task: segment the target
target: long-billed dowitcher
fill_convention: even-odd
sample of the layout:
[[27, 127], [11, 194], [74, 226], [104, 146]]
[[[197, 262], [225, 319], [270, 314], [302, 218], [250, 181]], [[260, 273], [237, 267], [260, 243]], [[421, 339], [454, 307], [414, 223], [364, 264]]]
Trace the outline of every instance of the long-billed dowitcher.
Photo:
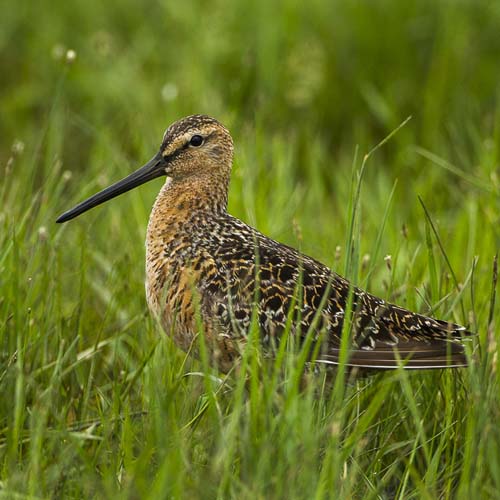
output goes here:
[[154, 204], [148, 224], [146, 244], [146, 293], [149, 307], [178, 345], [185, 350], [189, 349], [199, 330], [198, 312], [207, 344], [220, 369], [227, 371], [238, 357], [255, 312], [260, 329], [263, 347], [270, 350], [277, 345], [290, 317], [293, 321], [292, 334], [302, 339], [311, 328], [315, 337], [323, 339], [317, 361], [328, 364], [337, 364], [344, 322], [349, 311], [350, 334], [348, 365], [371, 368], [394, 368], [401, 364], [406, 368], [440, 368], [465, 366], [467, 362], [460, 339], [461, 334], [467, 334], [464, 327], [415, 313], [384, 301], [356, 287], [318, 261], [271, 239], [228, 213], [226, 209], [233, 154], [233, 141], [227, 129], [215, 119], [205, 115], [193, 115], [175, 122], [165, 132], [159, 152], [143, 167], [61, 215], [56, 222], [65, 222], [99, 204], [160, 176], [166, 176], [166, 180]]

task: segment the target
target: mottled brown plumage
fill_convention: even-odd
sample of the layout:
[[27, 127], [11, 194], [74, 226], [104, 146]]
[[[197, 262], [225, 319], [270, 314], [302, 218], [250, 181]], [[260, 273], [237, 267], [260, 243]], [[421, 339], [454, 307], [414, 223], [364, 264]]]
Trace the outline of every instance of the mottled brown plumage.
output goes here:
[[216, 119], [197, 114], [176, 122], [167, 129], [159, 152], [145, 167], [62, 215], [57, 222], [64, 222], [106, 200], [158, 176], [166, 175], [167, 179], [154, 204], [147, 229], [146, 286], [148, 305], [177, 344], [186, 351], [191, 347], [198, 332], [196, 314], [198, 306], [209, 350], [221, 369], [227, 371], [238, 357], [245, 340], [255, 310], [264, 348], [270, 351], [278, 344], [288, 318], [292, 318], [292, 333], [302, 339], [311, 329], [316, 340], [322, 339], [317, 362], [337, 364], [339, 356], [340, 341], [350, 296], [352, 304], [349, 320], [351, 341], [348, 365], [370, 368], [394, 368], [401, 363], [407, 368], [435, 368], [465, 366], [466, 360], [459, 338], [467, 333], [463, 327], [414, 313], [385, 301], [359, 289], [318, 261], [271, 239], [226, 212], [227, 198], [233, 155], [233, 143], [229, 132]]

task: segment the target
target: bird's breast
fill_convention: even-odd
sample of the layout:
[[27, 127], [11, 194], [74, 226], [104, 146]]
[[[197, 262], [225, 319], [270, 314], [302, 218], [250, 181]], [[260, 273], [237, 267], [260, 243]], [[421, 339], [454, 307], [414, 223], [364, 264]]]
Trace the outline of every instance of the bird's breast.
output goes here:
[[166, 333], [170, 335], [181, 348], [188, 349], [196, 333], [196, 308], [200, 306], [203, 284], [209, 276], [215, 272], [216, 266], [210, 251], [207, 250], [206, 230], [209, 224], [202, 225], [195, 216], [190, 217], [163, 219], [161, 224], [150, 220], [146, 241], [146, 293], [148, 305], [153, 314], [159, 319]]
[[193, 296], [198, 278], [194, 269], [188, 263], [192, 248], [190, 243], [182, 239], [168, 238], [147, 239], [146, 250], [146, 295], [149, 308], [161, 324], [166, 333], [174, 338], [175, 342], [186, 351], [193, 340], [195, 328], [195, 317], [193, 303]]

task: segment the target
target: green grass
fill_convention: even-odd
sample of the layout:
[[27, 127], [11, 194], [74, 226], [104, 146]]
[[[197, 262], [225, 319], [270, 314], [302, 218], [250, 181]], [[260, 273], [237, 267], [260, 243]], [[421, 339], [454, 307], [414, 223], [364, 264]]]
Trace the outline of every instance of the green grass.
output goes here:
[[[0, 101], [0, 498], [494, 498], [500, 494], [499, 305], [495, 301], [494, 258], [500, 245], [500, 110], [498, 104], [499, 4], [485, 0], [461, 1], [294, 2], [185, 1], [181, 9], [176, 2], [56, 2], [16, 2], [2, 9], [0, 37], [1, 82]], [[404, 306], [465, 324], [478, 334], [471, 346], [475, 362], [466, 370], [422, 373], [392, 372], [343, 383], [342, 377], [326, 381], [322, 375], [301, 380], [301, 356], [283, 351], [274, 364], [263, 361], [251, 342], [240, 368], [222, 381], [208, 364], [185, 356], [167, 339], [148, 314], [144, 294], [144, 238], [149, 210], [161, 181], [152, 182], [60, 227], [53, 222], [62, 211], [144, 163], [155, 153], [166, 125], [193, 111], [215, 115], [231, 129], [237, 146], [229, 210], [265, 233], [322, 260], [370, 291]], [[365, 155], [411, 115], [412, 119], [365, 160]], [[65, 62], [67, 48], [78, 54], [72, 65]]]

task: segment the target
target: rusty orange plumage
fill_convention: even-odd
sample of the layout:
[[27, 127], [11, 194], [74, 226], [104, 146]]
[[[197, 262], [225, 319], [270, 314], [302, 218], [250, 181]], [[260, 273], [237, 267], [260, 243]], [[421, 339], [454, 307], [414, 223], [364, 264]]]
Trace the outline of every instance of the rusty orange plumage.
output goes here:
[[[291, 314], [292, 333], [302, 339], [312, 328], [314, 339], [323, 339], [316, 362], [338, 364], [340, 341], [347, 312], [350, 309], [351, 341], [348, 365], [369, 368], [394, 368], [401, 364], [406, 368], [440, 368], [466, 366], [467, 362], [460, 338], [468, 333], [464, 327], [415, 313], [384, 301], [356, 287], [318, 261], [271, 239], [226, 212], [227, 200], [233, 156], [233, 141], [227, 129], [215, 119], [204, 115], [193, 115], [175, 122], [166, 131], [159, 151], [151, 161], [133, 174], [95, 195], [61, 216], [57, 222], [64, 222], [105, 201], [161, 175], [168, 177], [154, 204], [148, 224], [146, 243], [146, 292], [149, 308], [159, 319], [164, 329], [183, 350], [190, 348], [198, 332], [196, 317], [198, 308], [208, 348], [221, 370], [227, 371], [237, 358], [250, 326], [252, 314], [256, 314], [264, 349], [272, 350], [277, 344]], [[353, 307], [346, 306], [351, 299]]]

